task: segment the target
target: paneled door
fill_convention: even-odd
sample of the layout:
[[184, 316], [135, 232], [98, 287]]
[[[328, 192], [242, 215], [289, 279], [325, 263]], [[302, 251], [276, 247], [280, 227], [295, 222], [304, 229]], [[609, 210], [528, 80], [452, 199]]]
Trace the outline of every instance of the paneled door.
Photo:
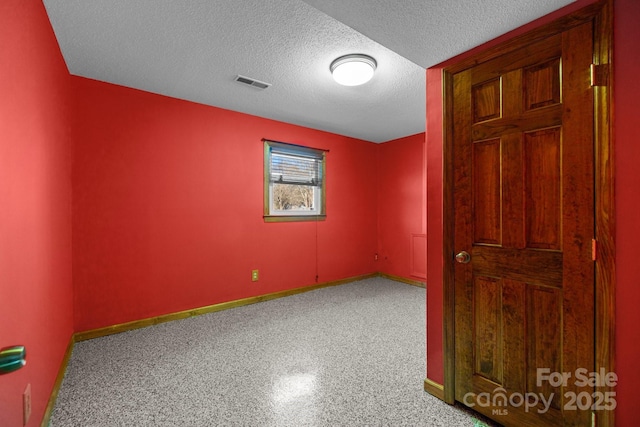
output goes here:
[[591, 413], [584, 405], [586, 393], [577, 403], [572, 397], [586, 391], [591, 398], [592, 387], [582, 386], [575, 372], [592, 372], [594, 368], [594, 264], [592, 258], [592, 241], [594, 230], [594, 107], [590, 73], [593, 53], [593, 24], [588, 22], [454, 74], [452, 107], [453, 131], [454, 253], [457, 261], [454, 274], [455, 292], [455, 399], [506, 425], [590, 425]]

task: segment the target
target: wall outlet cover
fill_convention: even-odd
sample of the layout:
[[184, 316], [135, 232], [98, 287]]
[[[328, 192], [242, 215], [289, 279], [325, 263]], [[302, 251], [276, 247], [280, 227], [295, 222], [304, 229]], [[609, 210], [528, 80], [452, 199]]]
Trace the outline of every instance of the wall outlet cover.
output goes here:
[[28, 422], [31, 415], [31, 384], [29, 383], [26, 387], [24, 392], [23, 393], [23, 425], [25, 425], [26, 426]]

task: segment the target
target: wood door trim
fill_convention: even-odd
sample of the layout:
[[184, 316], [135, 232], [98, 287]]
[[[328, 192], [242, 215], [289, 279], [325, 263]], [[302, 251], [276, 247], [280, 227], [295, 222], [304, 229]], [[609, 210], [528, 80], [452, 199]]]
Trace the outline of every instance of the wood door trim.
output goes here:
[[442, 76], [443, 92], [443, 206], [443, 254], [444, 258], [443, 267], [443, 318], [444, 396], [447, 403], [454, 404], [455, 400], [455, 273], [454, 256], [455, 252], [454, 243], [455, 220], [454, 216], [454, 171], [453, 134], [452, 130], [453, 124], [453, 74], [445, 69]]
[[[454, 255], [453, 238], [455, 229], [454, 222], [453, 117], [453, 75], [469, 68], [589, 21], [594, 21], [594, 64], [606, 65], [610, 68], [608, 75], [612, 76], [612, 16], [613, 6], [611, 0], [603, 0], [479, 53], [443, 69], [442, 79], [443, 107], [443, 264], [443, 341], [444, 363], [444, 400], [451, 404], [455, 402], [455, 314]], [[595, 152], [595, 238], [597, 242], [597, 257], [595, 263], [595, 357], [596, 369], [603, 367], [607, 372], [615, 372], [615, 240], [614, 191], [614, 160], [612, 128], [613, 83], [610, 76], [607, 85], [594, 88]], [[599, 426], [615, 426], [615, 413], [610, 410], [596, 413]]]
[[[595, 271], [596, 292], [595, 305], [596, 316], [595, 323], [595, 353], [596, 368], [602, 367], [608, 372], [615, 372], [615, 236], [614, 147], [612, 132], [613, 80], [612, 66], [613, 62], [613, 39], [612, 32], [613, 8], [612, 1], [606, 1], [595, 19], [594, 64], [608, 67], [608, 81], [605, 86], [594, 87], [595, 151], [595, 214], [596, 224], [595, 237], [597, 244]], [[596, 414], [598, 426], [615, 426], [615, 411], [598, 411]], [[598, 391], [614, 391], [609, 387], [602, 387]]]

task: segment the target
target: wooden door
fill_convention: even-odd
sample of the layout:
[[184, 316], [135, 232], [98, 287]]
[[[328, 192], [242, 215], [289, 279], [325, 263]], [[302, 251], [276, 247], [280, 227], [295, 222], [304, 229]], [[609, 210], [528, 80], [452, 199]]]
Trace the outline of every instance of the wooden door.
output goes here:
[[[571, 403], [572, 393], [591, 392], [590, 388], [578, 387], [575, 371], [579, 368], [594, 371], [594, 267], [592, 259], [592, 239], [594, 235], [594, 175], [593, 96], [590, 84], [590, 67], [593, 51], [593, 27], [589, 22], [498, 57], [453, 75], [453, 130], [454, 252], [469, 252], [470, 263], [455, 263], [455, 398], [505, 425], [590, 425], [591, 413], [582, 400], [578, 406]], [[546, 380], [545, 374], [572, 375], [562, 384]]]

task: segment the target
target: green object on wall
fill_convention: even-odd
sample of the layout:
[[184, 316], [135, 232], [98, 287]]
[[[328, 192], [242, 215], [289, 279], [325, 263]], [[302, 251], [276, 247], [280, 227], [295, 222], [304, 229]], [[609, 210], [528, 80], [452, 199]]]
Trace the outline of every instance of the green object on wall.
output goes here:
[[0, 349], [0, 375], [10, 373], [15, 371], [23, 367], [26, 363], [26, 350], [24, 346], [17, 345], [19, 346], [13, 346]]

